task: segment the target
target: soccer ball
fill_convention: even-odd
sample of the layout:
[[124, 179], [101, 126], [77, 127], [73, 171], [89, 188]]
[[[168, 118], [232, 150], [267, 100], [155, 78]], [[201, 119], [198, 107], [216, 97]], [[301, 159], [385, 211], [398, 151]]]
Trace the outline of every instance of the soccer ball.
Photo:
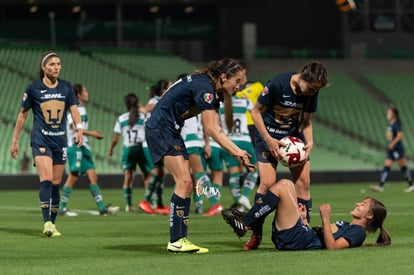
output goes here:
[[285, 146], [280, 148], [281, 155], [282, 159], [279, 160], [280, 163], [285, 166], [291, 168], [295, 167], [300, 166], [305, 159], [304, 158], [305, 154], [305, 150], [303, 148], [305, 145], [303, 141], [300, 138], [291, 136], [283, 137], [280, 141], [287, 145]]

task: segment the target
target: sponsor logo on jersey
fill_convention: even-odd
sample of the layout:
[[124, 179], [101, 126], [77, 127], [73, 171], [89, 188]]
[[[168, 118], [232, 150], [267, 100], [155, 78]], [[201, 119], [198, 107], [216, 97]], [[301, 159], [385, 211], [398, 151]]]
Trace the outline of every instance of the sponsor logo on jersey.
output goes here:
[[65, 98], [65, 96], [60, 94], [46, 94], [42, 96], [42, 99], [56, 99]]
[[40, 94], [41, 92], [42, 94], [47, 92], [47, 90], [40, 90]]
[[206, 103], [211, 104], [213, 100], [213, 94], [209, 93], [205, 93], [203, 96], [203, 99]]
[[298, 103], [284, 100], [286, 101], [280, 103], [283, 104], [285, 106], [296, 108], [303, 108], [304, 106], [304, 104], [302, 103]]

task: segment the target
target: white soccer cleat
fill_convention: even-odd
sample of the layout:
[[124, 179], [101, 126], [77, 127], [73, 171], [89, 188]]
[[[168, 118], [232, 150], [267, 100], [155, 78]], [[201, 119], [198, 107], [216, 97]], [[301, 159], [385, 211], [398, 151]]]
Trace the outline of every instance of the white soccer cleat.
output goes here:
[[411, 185], [404, 190], [405, 193], [409, 193], [414, 191], [414, 185]]
[[380, 193], [384, 191], [384, 187], [383, 187], [376, 185], [370, 185], [369, 187], [371, 191], [378, 192]]
[[239, 199], [238, 201], [238, 205], [239, 204], [242, 206], [247, 210], [251, 209], [251, 207], [252, 207], [250, 202], [248, 198], [247, 197], [242, 195]]
[[59, 212], [59, 215], [73, 217], [78, 216], [78, 214], [77, 213], [72, 211], [67, 208], [64, 208], [63, 210]]

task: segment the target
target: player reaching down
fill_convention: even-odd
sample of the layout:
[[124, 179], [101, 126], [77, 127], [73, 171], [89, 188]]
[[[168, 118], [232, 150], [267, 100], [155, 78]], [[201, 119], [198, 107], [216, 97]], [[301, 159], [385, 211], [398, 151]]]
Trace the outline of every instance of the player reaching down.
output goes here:
[[175, 182], [175, 189], [171, 197], [170, 206], [170, 240], [167, 247], [168, 251], [180, 253], [186, 252], [199, 253], [207, 253], [209, 249], [196, 246], [187, 239], [187, 233], [192, 189], [193, 185], [189, 167], [188, 154], [180, 133], [186, 119], [201, 113], [201, 120], [203, 128], [207, 134], [217, 141], [221, 146], [243, 162], [248, 167], [253, 168], [249, 161], [249, 154], [235, 145], [220, 128], [218, 111], [219, 103], [224, 93], [231, 94], [239, 89], [241, 74], [241, 67], [235, 59], [226, 58], [218, 61], [213, 61], [203, 70], [178, 80], [168, 89], [155, 106], [145, 125], [146, 137], [154, 165], [163, 162], [172, 175]]
[[[307, 210], [309, 221], [312, 204], [310, 189], [310, 165], [309, 156], [313, 146], [313, 131], [311, 119], [312, 113], [316, 112], [318, 95], [320, 90], [328, 84], [328, 78], [326, 69], [321, 63], [315, 62], [306, 63], [298, 72], [287, 72], [276, 76], [267, 83], [262, 93], [259, 97], [251, 113], [258, 132], [256, 136], [255, 145], [260, 181], [255, 197], [255, 201], [260, 201], [274, 182], [277, 175], [277, 167], [280, 156], [280, 151], [279, 147], [285, 145], [280, 141], [283, 137], [290, 136], [298, 137], [305, 142], [305, 159], [308, 159], [301, 165], [290, 169], [294, 181], [299, 202], [305, 206]], [[262, 234], [262, 226], [258, 226], [253, 231], [253, 235], [249, 241], [245, 246], [245, 250], [255, 249], [260, 245]], [[263, 224], [264, 218], [257, 222]]]

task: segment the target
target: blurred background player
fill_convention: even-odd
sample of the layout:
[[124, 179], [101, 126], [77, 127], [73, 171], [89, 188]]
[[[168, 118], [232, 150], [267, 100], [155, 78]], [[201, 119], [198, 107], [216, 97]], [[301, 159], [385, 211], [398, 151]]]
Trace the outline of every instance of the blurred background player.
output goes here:
[[224, 209], [220, 201], [222, 193], [223, 179], [223, 169], [224, 167], [223, 162], [223, 158], [222, 154], [224, 150], [221, 147], [215, 140], [210, 137], [207, 137], [205, 145], [206, 159], [206, 167], [210, 168], [211, 176], [210, 185], [207, 190], [209, 191], [204, 194], [209, 202], [209, 208], [207, 212], [202, 216], [211, 216], [220, 215], [221, 211]]
[[[138, 205], [140, 209], [146, 213], [151, 214], [169, 214], [169, 206], [164, 206], [163, 201], [164, 183], [165, 171], [162, 163], [159, 164], [154, 165], [151, 171], [149, 180], [146, 183], [144, 195], [144, 199]], [[151, 85], [150, 90], [148, 103], [144, 107], [140, 108], [141, 112], [145, 113], [145, 120], [147, 120], [151, 117], [151, 113], [154, 107], [171, 84], [170, 80], [161, 79]], [[143, 144], [144, 151], [148, 160], [151, 162], [151, 159], [147, 143], [147, 140]], [[156, 204], [155, 209], [153, 209], [152, 204]], [[152, 203], [153, 199], [156, 202]]]
[[[246, 112], [252, 110], [253, 106], [252, 102], [248, 98], [225, 95], [225, 99], [224, 104], [221, 104], [220, 111], [223, 130], [227, 133], [232, 141], [238, 146], [250, 154], [250, 161], [252, 164], [256, 164], [256, 156], [249, 133], [247, 122]], [[232, 207], [235, 207], [242, 211], [251, 209], [250, 195], [256, 184], [258, 173], [257, 168], [253, 172], [248, 171], [246, 176], [243, 177], [241, 182], [241, 174], [243, 171], [243, 167], [240, 167], [240, 161], [236, 158], [233, 157], [226, 152], [222, 152], [222, 156], [228, 170], [229, 176], [229, 187], [234, 203]], [[225, 114], [225, 110], [232, 110], [231, 114]], [[228, 117], [230, 115], [230, 120]]]
[[137, 164], [140, 167], [142, 179], [144, 183], [149, 180], [151, 176], [150, 172], [153, 166], [149, 159], [146, 156], [142, 145], [145, 140], [144, 121], [145, 117], [144, 114], [139, 112], [139, 99], [133, 92], [124, 97], [124, 103], [128, 112], [121, 114], [117, 119], [115, 123], [113, 136], [108, 153], [109, 158], [113, 156], [113, 150], [117, 144], [121, 136], [123, 141], [122, 158], [122, 168], [124, 173], [123, 192], [126, 204], [125, 211], [127, 212], [131, 212], [135, 211], [132, 198], [133, 196], [133, 185], [135, 178]]
[[78, 83], [73, 85], [73, 90], [79, 102], [77, 107], [81, 117], [83, 132], [83, 145], [79, 148], [76, 143], [76, 134], [77, 136], [76, 126], [70, 113], [68, 113], [67, 118], [68, 153], [69, 173], [62, 190], [63, 191], [59, 211], [60, 215], [73, 216], [77, 216], [77, 213], [70, 211], [67, 207], [70, 198], [75, 184], [78, 180], [80, 175], [86, 174], [89, 180], [89, 190], [96, 203], [100, 215], [114, 214], [120, 210], [118, 206], [111, 207], [104, 204], [100, 188], [98, 184], [98, 177], [95, 168], [95, 166], [88, 142], [88, 137], [90, 136], [100, 140], [104, 138], [99, 130], [88, 130], [88, 117], [85, 105], [89, 99], [89, 94], [87, 88], [83, 85]]
[[193, 194], [193, 198], [195, 206], [195, 214], [202, 214], [204, 210], [203, 209], [203, 199], [205, 192], [208, 192], [211, 185], [211, 181], [204, 168], [205, 158], [209, 156], [205, 148], [205, 142], [199, 115], [194, 117], [193, 117], [186, 120], [182, 129], [181, 134], [188, 152], [189, 157], [189, 161], [191, 172], [194, 178], [193, 181], [194, 187]]
[[412, 172], [407, 167], [407, 162], [405, 153], [405, 149], [402, 142], [403, 135], [402, 128], [402, 124], [399, 115], [399, 110], [394, 106], [387, 108], [386, 117], [390, 125], [387, 127], [386, 138], [388, 142], [387, 154], [384, 162], [384, 166], [383, 171], [381, 175], [379, 185], [371, 185], [370, 188], [372, 191], [379, 192], [383, 192], [385, 183], [387, 180], [393, 163], [396, 161], [402, 173], [406, 179], [409, 186], [403, 191], [408, 193], [414, 191], [414, 188], [412, 176]]
[[29, 85], [25, 91], [18, 116], [16, 120], [10, 151], [11, 157], [16, 159], [19, 152], [19, 146], [18, 142], [20, 134], [27, 119], [30, 109], [32, 109], [33, 115], [33, 125], [30, 139], [32, 150], [33, 159], [38, 172], [40, 184], [39, 189], [39, 194], [40, 206], [44, 223], [43, 234], [48, 237], [58, 237], [62, 235], [56, 228], [55, 224], [58, 213], [60, 201], [59, 186], [62, 180], [65, 167], [66, 159], [67, 140], [66, 131], [66, 112], [69, 111], [73, 117], [73, 121], [77, 131], [74, 138], [79, 147], [83, 145], [83, 128], [80, 115], [77, 107], [78, 101], [73, 92], [72, 86], [69, 82], [59, 78], [62, 67], [61, 60], [57, 53], [53, 52], [47, 52], [41, 57], [40, 64], [40, 77]]
[[[245, 98], [249, 100], [253, 104], [255, 104], [258, 98], [263, 90], [264, 86], [261, 82], [254, 82], [248, 80], [248, 69], [246, 63], [240, 62], [243, 69], [243, 73], [242, 84], [239, 91], [235, 94], [237, 98]], [[247, 125], [249, 133], [253, 146], [255, 146], [254, 142], [257, 130], [254, 124], [254, 122], [251, 116], [251, 110], [248, 109], [246, 112]]]

